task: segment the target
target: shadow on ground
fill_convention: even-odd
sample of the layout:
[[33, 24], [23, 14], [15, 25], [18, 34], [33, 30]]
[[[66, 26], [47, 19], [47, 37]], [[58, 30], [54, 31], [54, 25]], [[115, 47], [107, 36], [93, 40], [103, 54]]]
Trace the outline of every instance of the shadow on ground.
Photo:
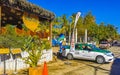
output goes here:
[[61, 53], [57, 52], [56, 54], [54, 51], [53, 56], [54, 57], [55, 55], [56, 59], [55, 57], [56, 61], [58, 59], [63, 61], [67, 60], [65, 56], [64, 58]]
[[113, 63], [111, 67], [110, 75], [120, 75], [120, 58], [116, 58]]

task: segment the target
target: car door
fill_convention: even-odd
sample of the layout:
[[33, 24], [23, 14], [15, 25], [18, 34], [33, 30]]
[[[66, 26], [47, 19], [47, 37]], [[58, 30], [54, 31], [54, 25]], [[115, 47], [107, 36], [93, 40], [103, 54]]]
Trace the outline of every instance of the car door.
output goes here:
[[81, 54], [83, 59], [95, 60], [93, 59], [95, 58], [94, 55], [95, 54], [93, 50], [92, 52], [92, 48], [89, 46], [87, 46], [88, 48], [82, 50]]
[[75, 45], [74, 58], [81, 58], [82, 57], [81, 52], [82, 51], [79, 45]]

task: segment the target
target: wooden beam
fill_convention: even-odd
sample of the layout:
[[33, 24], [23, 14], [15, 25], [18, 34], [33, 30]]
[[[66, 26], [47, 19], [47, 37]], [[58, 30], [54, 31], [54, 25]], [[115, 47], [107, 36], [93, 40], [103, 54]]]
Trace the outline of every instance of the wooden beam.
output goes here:
[[50, 31], [49, 32], [50, 36], [49, 41], [50, 39], [50, 45], [52, 48], [52, 21], [50, 24]]
[[1, 30], [2, 24], [1, 26], [2, 15], [1, 16], [2, 12], [2, 6], [0, 6], [0, 34], [2, 32], [2, 28]]

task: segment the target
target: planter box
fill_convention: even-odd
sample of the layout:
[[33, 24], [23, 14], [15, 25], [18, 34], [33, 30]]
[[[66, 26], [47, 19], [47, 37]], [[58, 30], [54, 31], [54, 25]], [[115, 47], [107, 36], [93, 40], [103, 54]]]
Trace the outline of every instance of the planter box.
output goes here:
[[40, 66], [38, 67], [36, 67], [32, 68], [34, 67], [29, 67], [29, 75], [42, 75], [43, 68]]

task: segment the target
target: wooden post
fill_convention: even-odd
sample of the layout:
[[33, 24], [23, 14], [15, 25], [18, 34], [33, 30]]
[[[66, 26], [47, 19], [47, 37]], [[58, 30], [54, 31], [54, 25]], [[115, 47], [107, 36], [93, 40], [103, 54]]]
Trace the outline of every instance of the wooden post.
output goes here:
[[50, 32], [49, 30], [50, 37], [49, 39], [50, 41], [50, 45], [52, 48], [52, 21], [50, 24], [50, 30], [49, 28]]
[[2, 28], [1, 30], [2, 24], [1, 26], [2, 15], [1, 16], [2, 12], [2, 6], [0, 6], [0, 34], [2, 32]]

